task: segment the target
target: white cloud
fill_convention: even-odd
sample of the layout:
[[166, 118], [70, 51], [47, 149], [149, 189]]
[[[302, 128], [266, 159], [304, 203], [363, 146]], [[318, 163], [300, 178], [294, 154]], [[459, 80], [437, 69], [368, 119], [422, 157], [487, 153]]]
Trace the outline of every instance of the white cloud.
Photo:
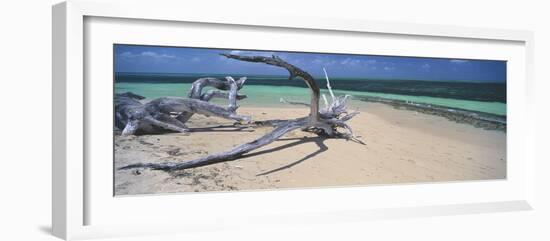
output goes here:
[[[385, 70], [386, 71], [392, 71], [396, 69], [396, 64], [391, 62], [378, 62], [378, 64], [376, 65], [379, 65], [381, 69]], [[369, 61], [372, 63], [377, 63], [376, 61]]]
[[150, 57], [160, 59], [169, 59], [176, 58], [176, 56], [174, 55], [163, 54], [159, 54], [155, 52], [149, 51], [145, 51], [140, 54], [143, 56]]
[[144, 51], [146, 52], [142, 52], [141, 55], [144, 56], [155, 57], [158, 55], [154, 52], [150, 51]]
[[339, 63], [341, 64], [344, 65], [356, 66], [361, 64], [362, 62], [362, 61], [358, 59], [347, 58], [343, 60]]
[[420, 67], [424, 70], [429, 71], [431, 69], [431, 65], [426, 63], [427, 64], [424, 64]]
[[201, 60], [202, 59], [198, 57], [194, 57], [190, 60], [193, 62], [200, 62]]
[[138, 56], [138, 55], [133, 53], [129, 51], [125, 51], [127, 52], [124, 52], [118, 55], [119, 57], [124, 58], [132, 58]]
[[370, 59], [366, 60], [354, 58], [345, 58], [339, 62], [339, 64], [349, 66], [361, 66], [370, 67], [373, 65], [377, 64], [377, 61], [375, 60]]
[[161, 54], [151, 51], [145, 51], [138, 54], [133, 53], [129, 51], [127, 51], [118, 55], [119, 57], [128, 59], [131, 58], [141, 57], [146, 58], [153, 58], [157, 60], [166, 59], [175, 59], [176, 57], [175, 55]]
[[277, 55], [277, 53], [270, 51], [269, 52], [263, 51], [257, 51], [239, 50], [233, 50], [229, 52], [229, 54], [238, 55], [255, 56], [268, 56]]
[[318, 57], [312, 60], [313, 65], [314, 64], [326, 66], [329, 66], [337, 64], [338, 62], [334, 60], [330, 60], [329, 58], [323, 57]]
[[466, 63], [470, 61], [467, 60], [453, 59], [449, 61], [452, 63], [459, 64], [461, 64]]

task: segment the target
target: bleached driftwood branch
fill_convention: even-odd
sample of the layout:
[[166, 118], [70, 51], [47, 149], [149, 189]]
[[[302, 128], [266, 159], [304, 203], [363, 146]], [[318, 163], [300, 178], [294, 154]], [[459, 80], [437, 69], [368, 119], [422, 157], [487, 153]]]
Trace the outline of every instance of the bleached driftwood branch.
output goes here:
[[[242, 78], [237, 81], [230, 77], [226, 77], [226, 82], [211, 78], [205, 78], [197, 80], [193, 86], [197, 83], [196, 88], [192, 89], [189, 94], [190, 98], [170, 97], [166, 97], [155, 99], [145, 104], [139, 102], [144, 97], [129, 92], [115, 95], [115, 125], [122, 130], [122, 135], [130, 135], [140, 133], [156, 133], [164, 131], [186, 132], [189, 130], [184, 123], [194, 114], [200, 114], [208, 116], [215, 116], [241, 122], [250, 122], [250, 117], [236, 114], [237, 104], [237, 99], [246, 97], [237, 93], [246, 79]], [[226, 108], [206, 102], [214, 97], [227, 98], [229, 103]], [[227, 94], [218, 91], [208, 92], [206, 96], [201, 93], [203, 86], [211, 86], [223, 90], [228, 90]], [[172, 117], [171, 113], [181, 113], [176, 117]], [[205, 96], [203, 101], [202, 96]]]
[[308, 73], [302, 70], [297, 67], [286, 62], [277, 56], [268, 57], [260, 56], [245, 56], [229, 54], [221, 54], [225, 57], [248, 62], [257, 62], [266, 64], [285, 68], [289, 73], [289, 79], [292, 79], [296, 77], [299, 77], [305, 81], [306, 85], [310, 88], [311, 92], [310, 111], [310, 121], [315, 122], [319, 121], [319, 103], [320, 91], [318, 86], [313, 77]]
[[[307, 105], [310, 109], [310, 116], [289, 120], [278, 120], [263, 122], [275, 126], [273, 131], [255, 140], [238, 146], [228, 151], [210, 155], [186, 162], [145, 163], [139, 163], [125, 166], [118, 169], [145, 168], [149, 168], [159, 170], [172, 171], [203, 166], [237, 159], [249, 152], [269, 144], [273, 142], [285, 134], [294, 130], [300, 129], [320, 135], [330, 137], [338, 137], [355, 138], [350, 126], [345, 123], [359, 113], [357, 112], [348, 114], [346, 111], [346, 104], [349, 96], [342, 96], [333, 98], [333, 101], [323, 110], [319, 112], [319, 97], [320, 91], [313, 77], [308, 73], [295, 66], [288, 63], [276, 56], [269, 57], [257, 56], [244, 56], [228, 54], [221, 54], [225, 57], [242, 61], [264, 63], [285, 68], [290, 74], [290, 79], [298, 77], [304, 80], [312, 92], [311, 103]], [[346, 129], [348, 133], [342, 133], [338, 132], [338, 128]], [[330, 84], [326, 85], [332, 94]]]
[[[225, 81], [220, 80], [216, 78], [208, 77], [205, 78], [201, 78], [194, 81], [190, 90], [188, 94], [188, 98], [192, 99], [196, 99], [208, 102], [213, 98], [220, 98], [229, 99], [229, 93], [223, 91], [229, 91], [231, 87], [229, 80]], [[187, 122], [195, 113], [193, 112], [182, 112], [175, 118], [183, 123]], [[237, 84], [237, 91], [241, 89], [245, 82], [247, 78], [245, 76], [234, 82]], [[218, 89], [216, 90], [210, 90], [205, 93], [202, 92], [204, 88], [209, 86]], [[246, 95], [237, 94], [237, 100], [246, 98]]]

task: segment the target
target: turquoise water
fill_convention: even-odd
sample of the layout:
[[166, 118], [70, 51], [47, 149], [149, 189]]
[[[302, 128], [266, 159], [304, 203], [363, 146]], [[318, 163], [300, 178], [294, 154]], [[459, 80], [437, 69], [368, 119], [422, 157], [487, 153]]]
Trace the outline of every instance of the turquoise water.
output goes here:
[[[497, 102], [506, 103], [506, 82], [501, 82], [451, 81], [433, 81], [411, 80], [386, 79], [354, 78], [334, 77], [331, 83], [334, 89], [340, 90], [403, 95], [414, 96], [427, 96], [431, 97], [490, 102]], [[222, 80], [227, 75], [217, 74], [197, 74], [175, 73], [171, 74], [165, 73], [131, 73], [117, 72], [115, 75], [115, 83], [192, 83], [198, 79], [204, 77], [215, 77]], [[296, 79], [290, 79], [286, 76], [262, 75], [247, 75], [246, 86], [253, 86], [257, 85], [266, 86], [274, 86], [305, 87], [304, 82]], [[326, 81], [324, 77], [315, 78], [317, 83], [323, 89], [326, 85]], [[237, 78], [243, 75], [231, 75]]]
[[[453, 108], [476, 111], [500, 115], [506, 115], [506, 104], [498, 102], [491, 102], [467, 100], [434, 97], [379, 93], [371, 92], [346, 90], [344, 91], [337, 90], [334, 92], [338, 95], [348, 94], [357, 97], [365, 96], [382, 98], [420, 103], [438, 105]], [[288, 86], [247, 85], [246, 85], [238, 92], [249, 97], [238, 102], [240, 106], [277, 106], [281, 105], [279, 101], [282, 96], [287, 100], [296, 101], [309, 102], [310, 94], [309, 89], [305, 88]], [[120, 93], [129, 91], [147, 98], [155, 98], [169, 96], [174, 96], [185, 97], [191, 86], [189, 83], [133, 83], [124, 82], [115, 84], [115, 92]], [[330, 98], [325, 89], [321, 91], [326, 94]], [[223, 103], [223, 100], [216, 100], [216, 102]]]

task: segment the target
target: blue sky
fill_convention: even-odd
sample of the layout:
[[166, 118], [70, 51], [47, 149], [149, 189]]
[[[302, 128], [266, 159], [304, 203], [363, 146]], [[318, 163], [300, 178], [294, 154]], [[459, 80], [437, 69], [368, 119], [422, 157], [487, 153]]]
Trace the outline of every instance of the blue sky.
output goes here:
[[308, 53], [261, 51], [232, 50], [174, 47], [123, 45], [115, 45], [114, 49], [115, 65], [115, 72], [179, 73], [243, 74], [254, 75], [285, 75], [289, 74], [284, 69], [263, 64], [244, 62], [225, 58], [219, 53], [231, 53], [243, 55], [255, 55], [270, 56], [274, 54], [318, 77], [323, 76], [323, 66], [327, 71], [330, 77], [376, 78], [385, 79], [403, 79], [449, 81], [506, 82], [506, 63], [502, 61], [450, 59], [382, 56]]

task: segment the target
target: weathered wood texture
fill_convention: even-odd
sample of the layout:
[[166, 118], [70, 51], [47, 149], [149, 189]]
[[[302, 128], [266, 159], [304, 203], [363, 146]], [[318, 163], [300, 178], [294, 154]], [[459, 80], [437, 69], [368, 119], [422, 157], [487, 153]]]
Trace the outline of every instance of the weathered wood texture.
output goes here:
[[[203, 78], [195, 81], [189, 95], [190, 98], [172, 97], [164, 97], [155, 99], [145, 104], [140, 102], [144, 97], [128, 92], [120, 94], [115, 94], [115, 124], [117, 128], [121, 129], [123, 135], [143, 134], [162, 133], [160, 132], [172, 131], [186, 133], [188, 129], [185, 124], [193, 114], [201, 114], [207, 116], [215, 116], [233, 120], [239, 122], [248, 122], [251, 120], [249, 116], [238, 115], [236, 111], [238, 107], [237, 100], [247, 97], [237, 93], [244, 83], [247, 78], [242, 78], [237, 81], [230, 77], [226, 77], [227, 81], [223, 81], [212, 78]], [[219, 106], [208, 102], [211, 98], [228, 98], [228, 107]], [[224, 92], [217, 90], [211, 90], [206, 93], [202, 93], [202, 89], [206, 86], [210, 86], [223, 90], [228, 90], [228, 92]], [[176, 117], [172, 116], [174, 112], [179, 114]]]
[[[149, 168], [159, 170], [172, 171], [203, 166], [237, 159], [241, 157], [245, 154], [271, 143], [289, 132], [299, 129], [328, 137], [343, 137], [351, 139], [355, 139], [351, 127], [345, 123], [359, 113], [358, 112], [348, 113], [346, 110], [346, 104], [350, 96], [343, 96], [335, 97], [333, 93], [327, 75], [327, 86], [332, 97], [332, 102], [327, 104], [323, 110], [319, 110], [319, 102], [320, 90], [313, 77], [308, 73], [288, 63], [276, 56], [269, 57], [257, 56], [243, 56], [227, 54], [222, 54], [227, 57], [238, 60], [252, 62], [257, 62], [282, 67], [288, 70], [290, 74], [290, 78], [299, 77], [303, 79], [311, 90], [312, 95], [310, 104], [292, 102], [291, 104], [298, 104], [310, 107], [310, 116], [289, 120], [277, 120], [258, 122], [254, 122], [259, 125], [271, 125], [275, 127], [273, 131], [253, 141], [238, 146], [228, 151], [223, 152], [210, 155], [186, 162], [144, 163], [139, 163], [125, 166], [118, 169], [143, 168]], [[338, 132], [338, 127], [347, 130], [347, 134]]]

